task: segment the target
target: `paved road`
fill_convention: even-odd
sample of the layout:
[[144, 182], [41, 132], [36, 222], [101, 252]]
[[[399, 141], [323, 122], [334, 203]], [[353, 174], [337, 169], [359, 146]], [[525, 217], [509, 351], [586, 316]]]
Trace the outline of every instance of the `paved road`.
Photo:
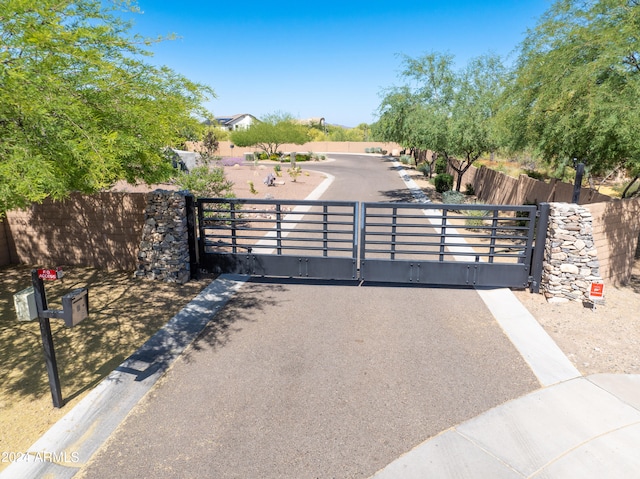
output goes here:
[[396, 171], [392, 161], [381, 157], [350, 155], [330, 154], [329, 158], [337, 160], [332, 162], [322, 163], [304, 163], [303, 169], [322, 171], [332, 174], [335, 178], [334, 182], [322, 197], [323, 200], [363, 201], [412, 201], [413, 197]]
[[[137, 407], [83, 471], [85, 478], [129, 477], [302, 478], [346, 478], [369, 477], [423, 440], [508, 400], [538, 388], [539, 384], [474, 290], [364, 286], [253, 282], [246, 284], [208, 326], [203, 334]], [[325, 168], [337, 178], [323, 198], [371, 201], [405, 199], [404, 186], [391, 164], [379, 158], [336, 155], [338, 161], [308, 168]]]

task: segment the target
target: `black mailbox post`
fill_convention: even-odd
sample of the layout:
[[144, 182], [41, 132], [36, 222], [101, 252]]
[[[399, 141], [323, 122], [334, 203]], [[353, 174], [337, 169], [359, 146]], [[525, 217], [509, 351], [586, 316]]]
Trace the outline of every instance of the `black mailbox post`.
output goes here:
[[48, 310], [43, 278], [54, 279], [58, 277], [55, 270], [32, 270], [32, 278], [36, 307], [38, 315], [48, 376], [54, 407], [61, 408], [64, 404], [62, 396], [53, 340], [50, 324], [50, 318], [63, 319], [67, 327], [72, 327], [88, 317], [88, 292], [86, 288], [77, 289], [68, 293], [62, 297], [63, 310]]

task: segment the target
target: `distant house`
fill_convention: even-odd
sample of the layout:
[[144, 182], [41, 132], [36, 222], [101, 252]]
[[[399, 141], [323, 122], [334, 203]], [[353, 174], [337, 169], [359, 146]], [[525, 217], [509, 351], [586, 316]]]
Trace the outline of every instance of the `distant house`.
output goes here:
[[221, 128], [231, 131], [239, 130], [240, 129], [245, 129], [252, 125], [254, 122], [259, 121], [253, 115], [247, 114], [237, 114], [232, 116], [216, 117], [215, 120]]

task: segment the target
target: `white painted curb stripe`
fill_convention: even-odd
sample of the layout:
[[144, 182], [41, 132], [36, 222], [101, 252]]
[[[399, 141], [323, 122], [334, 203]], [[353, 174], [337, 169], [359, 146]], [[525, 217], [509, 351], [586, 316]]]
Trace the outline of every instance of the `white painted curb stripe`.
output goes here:
[[[288, 237], [289, 231], [295, 229], [299, 224], [293, 223], [301, 220], [306, 212], [310, 210], [312, 206], [302, 205], [297, 205], [292, 211], [292, 213], [287, 214], [283, 219], [286, 223], [283, 224], [281, 230], [282, 237]], [[261, 254], [273, 254], [277, 245], [277, 240], [272, 238], [276, 237], [277, 233], [275, 229], [265, 234], [263, 239], [259, 240], [253, 247], [254, 252]], [[322, 173], [328, 177], [309, 195], [304, 199], [310, 201], [319, 199], [323, 195], [334, 180], [334, 176], [326, 173]]]
[[[576, 368], [533, 316], [518, 300], [508, 288], [491, 289], [476, 288], [477, 292], [512, 343], [520, 353], [542, 385], [547, 386], [582, 376]], [[406, 173], [399, 162], [395, 161], [394, 165], [403, 180], [418, 202], [429, 202], [424, 193]], [[448, 247], [455, 252], [474, 252], [471, 247]], [[433, 219], [428, 220], [437, 228], [441, 224]], [[454, 256], [456, 261], [467, 261], [464, 257]], [[436, 213], [436, 211], [425, 209], [427, 215]], [[454, 228], [447, 227], [447, 231], [457, 233]]]

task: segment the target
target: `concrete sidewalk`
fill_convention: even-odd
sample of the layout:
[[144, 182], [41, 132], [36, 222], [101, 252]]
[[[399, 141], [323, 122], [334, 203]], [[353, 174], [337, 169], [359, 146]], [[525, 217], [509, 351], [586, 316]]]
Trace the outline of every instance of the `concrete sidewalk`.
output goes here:
[[528, 478], [543, 479], [579, 478], [584, 479], [619, 478], [640, 478], [640, 376], [603, 374], [570, 380], [532, 393], [498, 407], [426, 441], [373, 476], [374, 479], [473, 478], [514, 479]]

